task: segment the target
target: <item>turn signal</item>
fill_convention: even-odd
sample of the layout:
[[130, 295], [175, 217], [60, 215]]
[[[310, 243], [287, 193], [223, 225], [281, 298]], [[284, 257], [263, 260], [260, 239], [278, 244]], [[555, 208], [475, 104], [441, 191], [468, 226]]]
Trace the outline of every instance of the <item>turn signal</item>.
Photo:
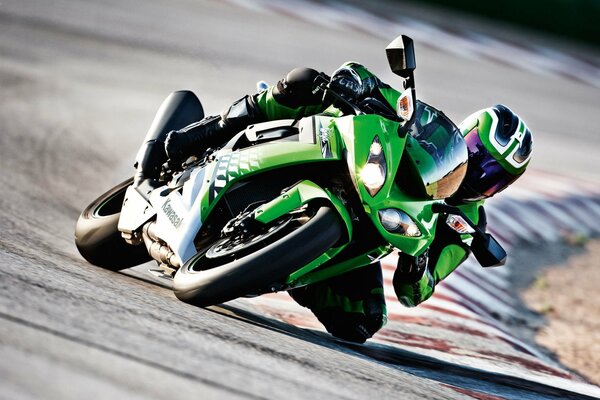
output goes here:
[[449, 214], [446, 221], [447, 225], [455, 231], [460, 234], [471, 234], [475, 232], [475, 231], [461, 216], [457, 215]]

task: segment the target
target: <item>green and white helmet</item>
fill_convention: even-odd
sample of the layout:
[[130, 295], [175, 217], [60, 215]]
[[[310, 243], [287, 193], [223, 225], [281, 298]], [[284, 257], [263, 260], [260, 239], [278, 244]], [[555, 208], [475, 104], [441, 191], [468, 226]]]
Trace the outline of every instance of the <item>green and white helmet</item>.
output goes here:
[[452, 198], [459, 201], [475, 201], [488, 198], [503, 190], [523, 174], [530, 160], [532, 152], [532, 134], [522, 119], [507, 107], [503, 105], [496, 106], [478, 111], [466, 118], [459, 126], [468, 148], [468, 163], [466, 175], [459, 188]]

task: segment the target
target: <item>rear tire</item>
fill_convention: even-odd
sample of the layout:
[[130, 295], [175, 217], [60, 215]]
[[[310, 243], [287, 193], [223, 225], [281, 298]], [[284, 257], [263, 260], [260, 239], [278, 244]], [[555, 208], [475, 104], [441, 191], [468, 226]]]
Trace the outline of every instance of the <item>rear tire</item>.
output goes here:
[[199, 270], [203, 261], [208, 265], [216, 259], [206, 259], [206, 251], [196, 254], [178, 270], [174, 278], [174, 293], [182, 301], [202, 307], [222, 303], [262, 289], [272, 283], [280, 281], [293, 272], [312, 261], [336, 244], [342, 235], [341, 221], [331, 207], [321, 206], [310, 219], [291, 232], [260, 249], [237, 259], [227, 261], [210, 269]]
[[105, 269], [116, 271], [144, 263], [151, 259], [144, 245], [134, 246], [126, 243], [117, 227], [121, 209], [126, 190], [133, 182], [133, 178], [130, 178], [101, 195], [84, 210], [77, 221], [75, 232], [75, 243], [81, 255], [92, 264]]

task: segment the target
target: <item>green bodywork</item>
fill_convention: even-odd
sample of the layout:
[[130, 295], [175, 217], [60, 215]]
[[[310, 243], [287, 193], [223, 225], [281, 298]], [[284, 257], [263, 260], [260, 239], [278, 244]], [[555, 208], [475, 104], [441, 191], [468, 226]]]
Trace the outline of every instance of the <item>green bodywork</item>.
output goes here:
[[[335, 163], [346, 167], [366, 213], [376, 230], [387, 243], [336, 263], [336, 258], [348, 245], [354, 233], [352, 219], [348, 210], [340, 198], [330, 191], [306, 180], [298, 183], [274, 199], [255, 210], [254, 216], [260, 223], [269, 223], [290, 211], [312, 202], [329, 202], [338, 213], [345, 229], [345, 238], [334, 247], [290, 275], [283, 282], [288, 288], [314, 284], [377, 261], [396, 249], [411, 255], [419, 255], [429, 247], [434, 239], [438, 216], [432, 212], [432, 205], [440, 201], [406, 192], [397, 182], [407, 173], [409, 180], [414, 177], [414, 169], [410, 171], [400, 167], [415, 162], [415, 156], [433, 169], [435, 164], [425, 152], [418, 154], [417, 143], [410, 135], [399, 136], [398, 132], [399, 124], [377, 115], [344, 116], [336, 107], [320, 105], [292, 108], [277, 103], [273, 96], [274, 86], [257, 95], [256, 100], [267, 121], [306, 117], [299, 122], [300, 138], [299, 142], [275, 141], [233, 151], [226, 148], [219, 151], [216, 159], [205, 167], [205, 184], [201, 189], [201, 216], [203, 223], [227, 191], [237, 182], [259, 173], [284, 167], [303, 166], [313, 163]], [[460, 246], [450, 246], [442, 252], [434, 268], [429, 271], [415, 284], [396, 287], [398, 299], [412, 307], [432, 295], [436, 283], [445, 278], [463, 261], [469, 251]], [[376, 136], [381, 144], [385, 161], [385, 182], [375, 195], [371, 196], [362, 181], [361, 172], [367, 162], [371, 145]], [[386, 231], [379, 219], [379, 209], [396, 208], [409, 215], [419, 228], [421, 236], [410, 237]], [[400, 92], [384, 84], [360, 64], [349, 62], [341, 67], [353, 69], [367, 85], [372, 85], [395, 111]], [[477, 223], [479, 202], [460, 207], [470, 219]], [[403, 162], [403, 157], [407, 157], [407, 142], [413, 149], [409, 162]], [[470, 243], [471, 235], [463, 235], [464, 244]], [[383, 288], [373, 288], [373, 292], [382, 292]], [[328, 288], [324, 297], [333, 294]]]
[[[379, 259], [388, 254], [395, 248], [412, 255], [420, 254], [432, 243], [437, 217], [430, 208], [437, 200], [425, 200], [412, 197], [404, 192], [397, 183], [397, 175], [404, 172], [399, 169], [407, 136], [398, 136], [399, 124], [376, 115], [360, 115], [339, 117], [323, 116], [307, 117], [299, 123], [300, 132], [304, 129], [311, 131], [300, 135], [300, 141], [274, 141], [237, 150], [223, 149], [218, 152], [216, 159], [205, 167], [206, 184], [201, 188], [201, 215], [204, 222], [220, 199], [235, 183], [259, 173], [279, 168], [297, 165], [300, 169], [307, 164], [318, 162], [345, 164], [367, 215], [387, 245], [372, 249], [352, 259], [336, 265], [334, 259], [348, 244], [353, 235], [353, 225], [349, 211], [340, 198], [327, 189], [307, 180], [298, 183], [273, 200], [258, 207], [254, 212], [255, 220], [265, 224], [271, 222], [291, 211], [314, 201], [329, 202], [339, 215], [345, 229], [346, 240], [289, 276], [285, 283], [291, 286], [305, 285], [333, 277]], [[368, 159], [370, 146], [376, 136], [383, 147], [386, 167], [385, 183], [374, 197], [369, 194], [361, 179], [361, 171]], [[394, 208], [404, 211], [416, 223], [421, 233], [417, 238], [389, 232], [382, 225], [377, 212], [387, 208]], [[318, 269], [324, 262], [329, 262], [327, 269]]]

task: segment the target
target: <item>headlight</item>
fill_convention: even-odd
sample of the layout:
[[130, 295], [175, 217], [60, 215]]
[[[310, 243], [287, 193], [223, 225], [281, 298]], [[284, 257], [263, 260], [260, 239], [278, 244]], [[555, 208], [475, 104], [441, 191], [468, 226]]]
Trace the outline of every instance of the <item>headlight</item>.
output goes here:
[[397, 233], [405, 236], [414, 237], [421, 236], [421, 232], [415, 222], [405, 213], [397, 209], [390, 208], [381, 210], [378, 212], [381, 223], [386, 230], [393, 233]]
[[363, 183], [367, 189], [368, 192], [373, 196], [378, 192], [383, 185], [385, 181], [385, 173], [381, 165], [374, 163], [367, 163], [361, 172], [360, 176]]
[[383, 149], [378, 137], [376, 136], [371, 144], [369, 154], [366, 165], [365, 165], [360, 173], [360, 177], [368, 192], [371, 196], [375, 196], [382, 187], [385, 182], [386, 174], [386, 163], [385, 156], [383, 152]]

